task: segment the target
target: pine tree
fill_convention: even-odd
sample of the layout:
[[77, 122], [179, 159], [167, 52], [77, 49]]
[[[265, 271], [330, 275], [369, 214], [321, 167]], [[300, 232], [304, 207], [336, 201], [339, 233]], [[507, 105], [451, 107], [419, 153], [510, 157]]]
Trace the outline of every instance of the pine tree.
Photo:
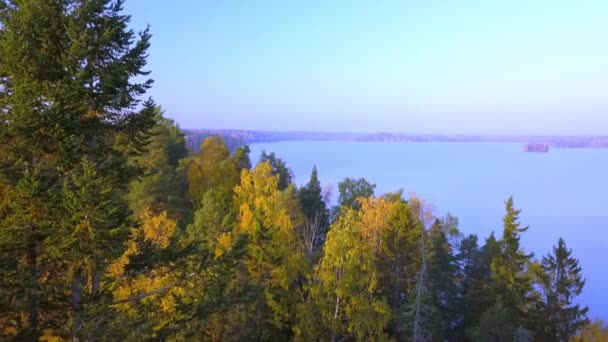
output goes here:
[[585, 325], [589, 323], [586, 314], [588, 309], [572, 302], [582, 292], [585, 282], [582, 276], [582, 270], [577, 259], [572, 256], [572, 251], [567, 248], [564, 240], [560, 238], [557, 245], [553, 247], [553, 253], [542, 257], [542, 271], [540, 279], [544, 300], [542, 311], [544, 323], [543, 338], [548, 341], [569, 341]]

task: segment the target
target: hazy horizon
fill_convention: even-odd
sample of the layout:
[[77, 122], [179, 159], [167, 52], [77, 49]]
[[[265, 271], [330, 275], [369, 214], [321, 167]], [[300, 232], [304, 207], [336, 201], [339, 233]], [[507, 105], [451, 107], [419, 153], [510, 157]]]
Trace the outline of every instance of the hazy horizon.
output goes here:
[[183, 128], [226, 128], [257, 130], [280, 130], [394, 132], [461, 134], [601, 135], [608, 131], [608, 97], [605, 93], [605, 81], [608, 77], [608, 49], [601, 43], [608, 32], [608, 3], [600, 1], [509, 2], [505, 3], [474, 1], [428, 3], [391, 1], [380, 4], [356, 1], [290, 3], [277, 1], [259, 2], [204, 1], [185, 0], [179, 3], [160, 3], [153, 6], [142, 0], [131, 0], [124, 5], [133, 18], [132, 27], [140, 30], [150, 23], [153, 36], [148, 68], [156, 82], [150, 93]]
[[[460, 133], [438, 132], [420, 132], [398, 131], [372, 131], [358, 130], [325, 130], [321, 129], [317, 130], [293, 129], [254, 129], [242, 128], [220, 127], [215, 128], [211, 127], [188, 127], [178, 126], [185, 131], [197, 131], [201, 130], [218, 131], [244, 131], [259, 132], [302, 133], [344, 134], [392, 134], [396, 135], [429, 136], [479, 136], [484, 137], [488, 136], [507, 137], [580, 137], [608, 137], [608, 133], [597, 134], [573, 133], [559, 134], [527, 133], [474, 133], [466, 132]], [[169, 116], [169, 113], [165, 113]]]

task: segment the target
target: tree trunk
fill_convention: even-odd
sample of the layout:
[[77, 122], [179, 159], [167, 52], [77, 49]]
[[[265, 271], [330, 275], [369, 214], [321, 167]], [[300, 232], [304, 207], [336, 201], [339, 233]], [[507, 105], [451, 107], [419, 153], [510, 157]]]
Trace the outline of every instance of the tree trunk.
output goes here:
[[33, 334], [33, 336], [37, 336], [38, 324], [38, 295], [36, 292], [38, 292], [37, 258], [36, 243], [31, 241], [28, 245], [27, 259], [31, 281], [35, 284], [30, 290], [34, 292], [31, 296], [29, 305], [28, 320], [30, 328]]
[[73, 325], [73, 330], [72, 337], [73, 341], [79, 341], [80, 331], [83, 325], [82, 299], [84, 284], [85, 280], [80, 269], [79, 269], [74, 276], [71, 289], [73, 317], [74, 320]]

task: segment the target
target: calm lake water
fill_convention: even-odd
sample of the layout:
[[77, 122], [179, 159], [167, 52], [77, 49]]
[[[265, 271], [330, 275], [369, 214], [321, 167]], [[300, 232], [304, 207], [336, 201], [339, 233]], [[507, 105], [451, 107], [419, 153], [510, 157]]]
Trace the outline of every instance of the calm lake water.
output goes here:
[[521, 222], [531, 227], [522, 237], [523, 247], [540, 257], [548, 252], [561, 236], [580, 261], [587, 283], [579, 302], [590, 307], [590, 318], [608, 319], [608, 149], [553, 149], [548, 153], [523, 153], [521, 144], [501, 143], [401, 143], [289, 141], [274, 143], [251, 144], [252, 162], [256, 162], [262, 151], [274, 152], [285, 161], [294, 173], [296, 185], [308, 182], [312, 167], [316, 164], [322, 185], [332, 184], [334, 201], [338, 198], [337, 185], [344, 177], [363, 177], [377, 185], [376, 194], [403, 189], [407, 193], [414, 192], [434, 205], [437, 217], [449, 212], [459, 218], [461, 232], [466, 234], [475, 233], [482, 239], [494, 231], [501, 236], [504, 201], [512, 194], [517, 208], [522, 209]]

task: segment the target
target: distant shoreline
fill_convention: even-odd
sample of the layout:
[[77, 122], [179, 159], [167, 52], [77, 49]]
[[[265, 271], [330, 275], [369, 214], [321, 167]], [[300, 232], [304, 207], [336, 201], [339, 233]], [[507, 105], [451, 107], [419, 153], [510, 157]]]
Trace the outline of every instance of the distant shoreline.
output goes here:
[[203, 139], [209, 136], [223, 136], [231, 150], [240, 145], [256, 143], [288, 141], [329, 141], [362, 142], [408, 143], [419, 142], [509, 142], [527, 144], [543, 144], [555, 148], [608, 148], [608, 136], [586, 135], [575, 136], [571, 135], [493, 135], [449, 134], [417, 134], [395, 133], [359, 133], [337, 132], [291, 131], [266, 131], [223, 129], [184, 129], [186, 143], [190, 149], [197, 151]]

